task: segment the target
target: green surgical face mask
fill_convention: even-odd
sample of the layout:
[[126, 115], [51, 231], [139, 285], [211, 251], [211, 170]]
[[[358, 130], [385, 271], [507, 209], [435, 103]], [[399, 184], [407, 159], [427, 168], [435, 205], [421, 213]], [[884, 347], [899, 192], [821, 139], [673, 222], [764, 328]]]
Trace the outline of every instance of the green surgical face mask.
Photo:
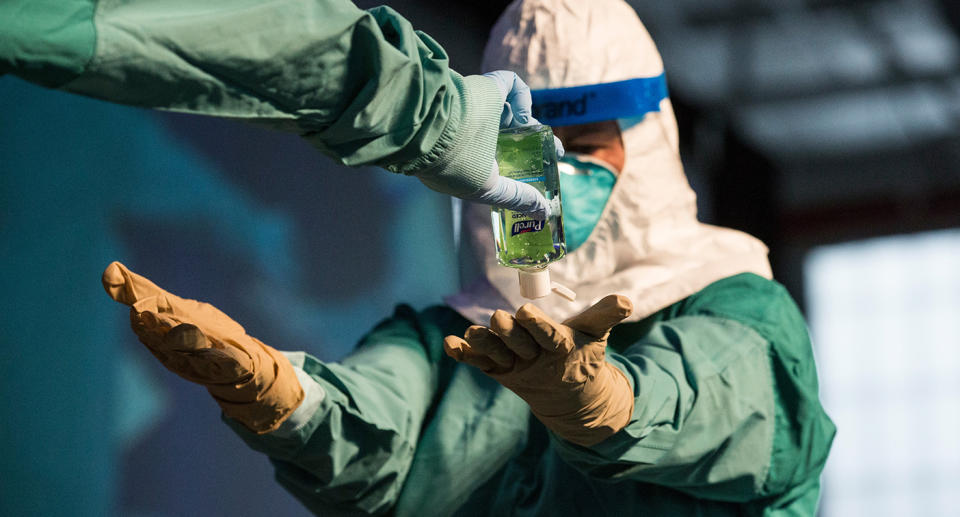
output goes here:
[[572, 252], [586, 241], [599, 219], [616, 181], [616, 175], [607, 163], [579, 153], [567, 153], [558, 163], [561, 191], [564, 233], [568, 251]]

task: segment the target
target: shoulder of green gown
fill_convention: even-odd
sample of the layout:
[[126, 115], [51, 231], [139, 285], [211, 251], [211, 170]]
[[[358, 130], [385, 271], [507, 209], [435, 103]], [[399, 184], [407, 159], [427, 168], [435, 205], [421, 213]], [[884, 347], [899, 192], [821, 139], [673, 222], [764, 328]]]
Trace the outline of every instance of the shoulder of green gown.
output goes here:
[[766, 339], [786, 339], [808, 341], [806, 326], [800, 310], [785, 288], [777, 282], [751, 273], [742, 273], [716, 281], [699, 291], [667, 307], [640, 321], [620, 325], [612, 331], [609, 343], [613, 349], [621, 351], [647, 334], [655, 324], [683, 316], [703, 315], [735, 320], [755, 330]]
[[[795, 509], [792, 500], [812, 512], [816, 505], [817, 483], [829, 452], [836, 429], [820, 402], [817, 376], [812, 344], [805, 320], [800, 309], [785, 288], [777, 282], [754, 274], [744, 273], [722, 279], [638, 322], [620, 325], [611, 334], [611, 347], [621, 352], [646, 336], [658, 325], [689, 316], [704, 316], [734, 321], [751, 329], [767, 342], [775, 412], [772, 422], [774, 429], [770, 468], [762, 491], [771, 496], [756, 503], [772, 508]], [[798, 490], [806, 493], [800, 498]]]

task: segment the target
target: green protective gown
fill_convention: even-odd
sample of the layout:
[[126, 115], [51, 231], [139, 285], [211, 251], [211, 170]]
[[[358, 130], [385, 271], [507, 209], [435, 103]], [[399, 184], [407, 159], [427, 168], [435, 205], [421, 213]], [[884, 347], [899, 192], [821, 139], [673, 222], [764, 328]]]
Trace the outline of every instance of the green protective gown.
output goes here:
[[123, 104], [235, 119], [301, 135], [325, 154], [347, 165], [377, 165], [398, 173], [413, 174], [432, 187], [455, 196], [475, 193], [490, 176], [503, 99], [494, 81], [478, 76], [462, 77], [448, 67], [448, 57], [442, 47], [387, 6], [364, 11], [345, 0], [6, 0], [0, 3], [0, 75], [11, 74], [45, 86]]
[[462, 334], [470, 323], [447, 307], [434, 307], [419, 313], [404, 305], [366, 336], [355, 351], [340, 363], [323, 363], [303, 353], [288, 354], [292, 361], [321, 386], [325, 395], [315, 411], [284, 436], [252, 434], [238, 423], [227, 421], [250, 446], [269, 455], [280, 483], [318, 515], [507, 515], [812, 516], [818, 501], [820, 475], [836, 430], [819, 403], [817, 379], [810, 341], [801, 313], [781, 285], [749, 273], [724, 279], [638, 323], [621, 324], [612, 331], [608, 359], [628, 376], [635, 393], [635, 410], [628, 427], [590, 449], [559, 440], [534, 418], [522, 400], [474, 368], [454, 362], [443, 353], [442, 340], [446, 334]]

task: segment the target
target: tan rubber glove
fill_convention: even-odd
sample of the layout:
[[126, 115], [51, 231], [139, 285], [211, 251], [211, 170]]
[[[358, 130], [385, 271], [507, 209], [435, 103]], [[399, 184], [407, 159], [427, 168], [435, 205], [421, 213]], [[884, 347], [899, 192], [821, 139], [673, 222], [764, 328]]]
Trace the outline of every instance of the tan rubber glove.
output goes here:
[[102, 275], [103, 286], [111, 298], [130, 307], [131, 326], [139, 339], [167, 368], [185, 379], [204, 385], [225, 413], [259, 435], [275, 430], [302, 402], [304, 394], [291, 364], [281, 353], [246, 334], [244, 328], [212, 305], [179, 297], [165, 291], [147, 279], [130, 271], [118, 262], [112, 262]]
[[610, 329], [632, 313], [632, 304], [625, 296], [611, 295], [561, 324], [556, 323], [533, 304], [524, 304], [514, 316], [501, 310], [494, 313], [489, 328], [475, 325], [466, 330], [465, 340], [457, 336], [446, 336], [444, 346], [447, 354], [457, 360], [477, 367], [525, 400], [539, 420], [561, 438], [580, 445], [589, 446], [600, 442], [626, 426], [632, 415], [634, 403], [633, 391], [625, 375], [605, 359], [606, 342]]

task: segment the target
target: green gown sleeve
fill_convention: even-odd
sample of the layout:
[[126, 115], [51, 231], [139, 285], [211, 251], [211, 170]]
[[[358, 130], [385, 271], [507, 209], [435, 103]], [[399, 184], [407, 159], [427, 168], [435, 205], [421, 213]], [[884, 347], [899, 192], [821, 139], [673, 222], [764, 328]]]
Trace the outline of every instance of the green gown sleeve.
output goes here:
[[379, 515], [389, 512], [395, 505], [409, 473], [423, 425], [436, 403], [438, 386], [446, 382], [455, 364], [442, 351], [442, 337], [449, 332], [462, 332], [468, 323], [451, 311], [429, 309], [420, 315], [407, 306], [399, 306], [394, 315], [371, 331], [351, 354], [338, 363], [324, 363], [302, 352], [287, 354], [293, 364], [312, 378], [322, 390], [323, 398], [307, 419], [294, 429], [259, 436], [225, 416], [224, 421], [253, 449], [267, 454], [274, 466], [277, 481], [317, 515]]
[[[502, 100], [494, 81], [476, 76], [463, 77], [449, 68], [445, 49], [386, 6], [363, 11], [347, 0], [134, 0], [6, 0], [0, 3], [0, 75], [10, 73], [40, 84], [117, 103], [243, 120], [301, 135], [326, 154], [347, 165], [371, 164], [418, 177], [454, 195], [474, 194], [489, 177]], [[466, 164], [451, 178], [442, 165], [450, 163]]]
[[817, 502], [818, 482], [835, 430], [820, 404], [811, 346], [805, 324], [798, 309], [781, 286], [751, 274], [722, 280], [660, 314], [648, 333], [620, 353], [610, 351], [609, 360], [626, 374], [634, 389], [635, 411], [627, 428], [590, 449], [556, 439], [558, 453], [566, 462], [594, 477], [615, 480], [630, 480], [670, 487], [700, 498], [743, 503], [757, 515], [778, 515], [777, 509], [812, 516]]

